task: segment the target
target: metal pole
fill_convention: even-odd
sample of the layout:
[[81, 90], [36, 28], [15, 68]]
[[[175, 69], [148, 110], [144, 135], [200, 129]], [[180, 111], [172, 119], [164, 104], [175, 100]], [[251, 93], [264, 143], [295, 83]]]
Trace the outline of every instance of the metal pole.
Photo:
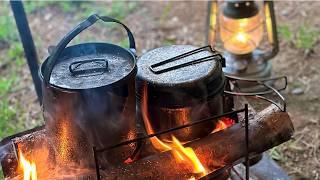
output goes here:
[[249, 166], [250, 168], [249, 161], [249, 123], [248, 108], [248, 104], [245, 104], [245, 132], [246, 148], [245, 164], [246, 168], [245, 167], [246, 171], [246, 180], [249, 180]]
[[97, 155], [98, 151], [97, 153], [96, 148], [94, 145], [93, 150], [94, 159], [95, 163], [96, 175], [97, 180], [100, 180], [101, 179], [99, 163], [98, 158], [98, 153]]
[[39, 66], [38, 63], [38, 59], [33, 39], [30, 30], [28, 22], [25, 11], [23, 6], [22, 1], [18, 0], [13, 1], [11, 0], [10, 2], [13, 13], [17, 27], [24, 50], [25, 55], [31, 74], [34, 84], [38, 99], [41, 105], [42, 103], [42, 99], [41, 82], [40, 78], [38, 75]]

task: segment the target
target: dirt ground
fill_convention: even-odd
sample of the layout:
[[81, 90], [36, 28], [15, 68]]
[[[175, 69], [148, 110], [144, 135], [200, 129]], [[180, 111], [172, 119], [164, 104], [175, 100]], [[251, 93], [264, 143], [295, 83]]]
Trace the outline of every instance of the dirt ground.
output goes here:
[[[276, 158], [281, 166], [295, 179], [320, 179], [320, 83], [319, 79], [320, 75], [320, 65], [319, 61], [320, 53], [320, 48], [319, 37], [317, 42], [313, 48], [313, 52], [307, 54], [282, 38], [280, 38], [280, 53], [272, 60], [274, 72], [279, 75], [288, 75], [289, 83], [288, 89], [284, 93], [287, 99], [288, 106], [288, 110], [293, 120], [296, 132], [292, 140], [274, 149], [273, 152], [276, 152]], [[136, 40], [139, 55], [153, 48], [159, 47], [164, 44], [191, 44], [200, 46], [205, 44], [205, 30], [207, 2], [138, 2], [137, 8], [124, 19], [124, 23], [128, 25], [133, 32]], [[71, 14], [62, 13], [58, 8], [47, 7], [29, 15], [29, 21], [36, 44], [38, 53], [42, 61], [47, 55], [47, 47], [50, 45], [55, 45], [60, 39], [67, 32], [74, 26], [76, 22]], [[284, 1], [275, 3], [278, 25], [289, 25], [294, 32], [301, 26], [302, 22], [318, 29], [320, 28], [320, 23], [319, 19], [320, 13], [320, 2], [290, 2]], [[26, 78], [22, 86], [27, 86], [21, 92], [17, 92], [18, 99], [22, 102], [28, 102], [28, 110], [26, 116], [30, 119], [41, 114], [40, 108], [36, 101], [36, 97], [31, 84], [31, 77], [28, 77], [28, 71], [26, 66], [25, 69]], [[120, 41], [124, 35], [123, 33], [117, 33], [118, 29], [111, 29], [93, 27], [88, 35], [84, 35], [80, 40], [85, 40], [92, 36], [98, 40], [104, 39], [107, 41]]]

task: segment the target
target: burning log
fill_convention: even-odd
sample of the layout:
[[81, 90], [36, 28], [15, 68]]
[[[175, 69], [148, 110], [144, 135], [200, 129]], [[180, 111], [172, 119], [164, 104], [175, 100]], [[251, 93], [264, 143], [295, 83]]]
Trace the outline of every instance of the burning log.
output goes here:
[[[33, 155], [38, 158], [33, 158], [37, 160], [47, 159], [48, 153], [47, 148], [48, 144], [47, 144], [45, 131], [42, 126], [37, 128], [25, 131], [16, 135], [16, 137], [9, 137], [0, 142], [0, 157], [3, 174], [7, 177], [13, 177], [17, 175], [18, 163], [19, 162], [18, 155], [18, 149], [24, 152], [28, 156]], [[37, 164], [47, 166], [46, 162], [42, 162], [36, 161]]]
[[[207, 136], [189, 143], [185, 146], [193, 148], [201, 162], [209, 172], [213, 172], [217, 169], [229, 165], [241, 162], [246, 155], [245, 140], [245, 129], [242, 123], [238, 123], [229, 128]], [[103, 179], [162, 179], [166, 178], [173, 179], [190, 178], [191, 176], [195, 176], [192, 172], [192, 167], [185, 164], [176, 162], [176, 161], [170, 151], [157, 154], [142, 159], [127, 165], [123, 165], [117, 168], [111, 168], [101, 172]], [[289, 140], [293, 134], [294, 128], [288, 113], [281, 112], [276, 106], [272, 105], [257, 114], [249, 123], [249, 150], [250, 156], [254, 156], [263, 152], [271, 148]]]

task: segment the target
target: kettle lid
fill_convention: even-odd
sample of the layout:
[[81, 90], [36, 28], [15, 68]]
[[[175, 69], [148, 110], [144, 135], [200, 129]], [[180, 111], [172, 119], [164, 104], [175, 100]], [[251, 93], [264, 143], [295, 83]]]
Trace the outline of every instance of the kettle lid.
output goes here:
[[116, 45], [103, 43], [84, 43], [65, 48], [57, 62], [53, 68], [49, 81], [51, 85], [70, 90], [76, 90], [96, 88], [110, 85], [124, 79], [136, 69], [135, 64], [135, 56], [128, 50]]

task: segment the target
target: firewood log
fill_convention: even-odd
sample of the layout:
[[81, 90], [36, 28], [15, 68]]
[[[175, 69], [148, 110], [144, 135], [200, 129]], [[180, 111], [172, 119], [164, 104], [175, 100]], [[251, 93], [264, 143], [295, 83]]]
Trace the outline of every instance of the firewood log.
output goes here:
[[[191, 142], [185, 145], [185, 147], [192, 147], [201, 162], [207, 169], [208, 173], [213, 172], [217, 169], [230, 165], [242, 162], [246, 154], [245, 141], [245, 128], [242, 123], [238, 123], [229, 128], [209, 135], [205, 137]], [[174, 158], [170, 151], [166, 151], [166, 152], [155, 154], [131, 163], [132, 164], [117, 166], [119, 167], [101, 170], [102, 179], [186, 179], [196, 175], [192, 173], [192, 166], [184, 163], [178, 163]], [[271, 105], [257, 114], [249, 123], [249, 150], [250, 156], [254, 156], [280, 144], [287, 141], [293, 136], [294, 128], [290, 118], [287, 112], [281, 112], [275, 105]]]

